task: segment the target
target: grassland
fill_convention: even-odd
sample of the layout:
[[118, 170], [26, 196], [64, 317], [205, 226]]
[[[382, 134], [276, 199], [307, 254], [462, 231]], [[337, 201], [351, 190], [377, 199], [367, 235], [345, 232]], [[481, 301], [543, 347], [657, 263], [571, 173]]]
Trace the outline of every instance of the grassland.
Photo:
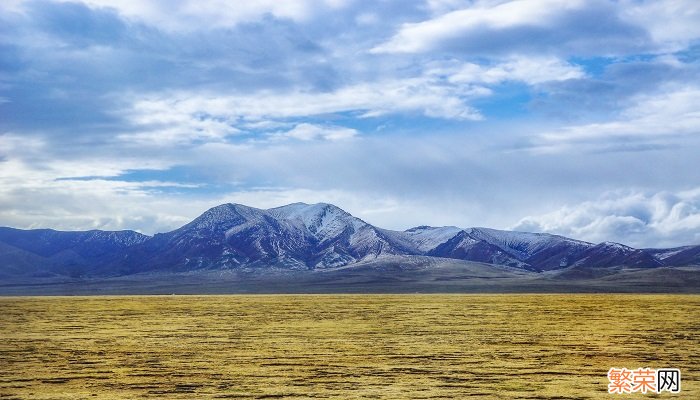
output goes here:
[[484, 398], [608, 398], [606, 371], [611, 367], [676, 367], [683, 371], [681, 395], [636, 395], [640, 398], [700, 398], [700, 295], [290, 295], [254, 296], [0, 297], [0, 399], [285, 398], [391, 399]]

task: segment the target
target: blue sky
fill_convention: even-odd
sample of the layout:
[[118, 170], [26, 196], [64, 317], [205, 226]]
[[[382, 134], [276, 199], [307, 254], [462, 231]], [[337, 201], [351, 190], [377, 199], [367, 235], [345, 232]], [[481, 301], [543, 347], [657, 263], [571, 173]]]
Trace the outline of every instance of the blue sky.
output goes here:
[[700, 2], [693, 0], [644, 1], [640, 0], [436, 0], [414, 1], [304, 0], [239, 2], [179, 0], [129, 1], [95, 0], [71, 1], [7, 0], [0, 3], [0, 225], [25, 228], [86, 229], [135, 229], [149, 234], [175, 229], [210, 207], [229, 201], [265, 208], [299, 201], [333, 203], [375, 225], [399, 230], [418, 225], [480, 226], [556, 233], [595, 242], [607, 240], [643, 247], [700, 243]]

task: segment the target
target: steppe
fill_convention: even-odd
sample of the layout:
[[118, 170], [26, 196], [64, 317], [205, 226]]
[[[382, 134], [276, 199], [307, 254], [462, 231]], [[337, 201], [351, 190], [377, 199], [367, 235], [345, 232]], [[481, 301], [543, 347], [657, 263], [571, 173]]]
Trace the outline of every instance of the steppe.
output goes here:
[[[682, 398], [700, 398], [700, 295], [556, 294], [529, 294], [403, 295], [275, 295], [163, 296], [0, 297], [0, 399], [119, 399], [152, 398], [183, 399], [292, 398], [385, 399], [520, 398], [524, 399], [609, 398], [606, 373], [610, 367], [680, 368], [682, 375]], [[638, 398], [679, 397], [671, 394], [637, 394]]]

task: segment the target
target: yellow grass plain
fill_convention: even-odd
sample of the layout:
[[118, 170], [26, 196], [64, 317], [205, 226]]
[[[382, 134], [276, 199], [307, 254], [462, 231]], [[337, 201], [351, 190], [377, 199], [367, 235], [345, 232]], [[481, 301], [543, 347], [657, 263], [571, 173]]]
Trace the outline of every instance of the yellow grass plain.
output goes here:
[[[488, 398], [508, 399], [659, 398], [700, 398], [700, 295], [517, 295], [332, 295], [13, 297], [0, 298], [0, 399], [235, 399], [239, 398], [436, 399]], [[609, 367], [681, 368], [683, 389], [679, 395], [663, 394], [612, 396], [607, 393]]]

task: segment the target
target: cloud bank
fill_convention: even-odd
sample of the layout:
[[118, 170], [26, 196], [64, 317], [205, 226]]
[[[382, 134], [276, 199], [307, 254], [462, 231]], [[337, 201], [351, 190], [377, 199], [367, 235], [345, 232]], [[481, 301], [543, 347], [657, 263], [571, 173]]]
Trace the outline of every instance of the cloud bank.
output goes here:
[[699, 3], [689, 0], [655, 1], [464, 0], [382, 1], [369, 8], [363, 2], [332, 0], [264, 1], [235, 5], [222, 1], [78, 1], [14, 0], [0, 3], [0, 225], [68, 229], [136, 229], [148, 234], [173, 229], [210, 207], [228, 201], [266, 208], [296, 201], [333, 202], [369, 222], [399, 230], [422, 224], [472, 226], [549, 231], [592, 241], [611, 240], [638, 246], [671, 246], [698, 242], [696, 220], [700, 140], [700, 55]]

